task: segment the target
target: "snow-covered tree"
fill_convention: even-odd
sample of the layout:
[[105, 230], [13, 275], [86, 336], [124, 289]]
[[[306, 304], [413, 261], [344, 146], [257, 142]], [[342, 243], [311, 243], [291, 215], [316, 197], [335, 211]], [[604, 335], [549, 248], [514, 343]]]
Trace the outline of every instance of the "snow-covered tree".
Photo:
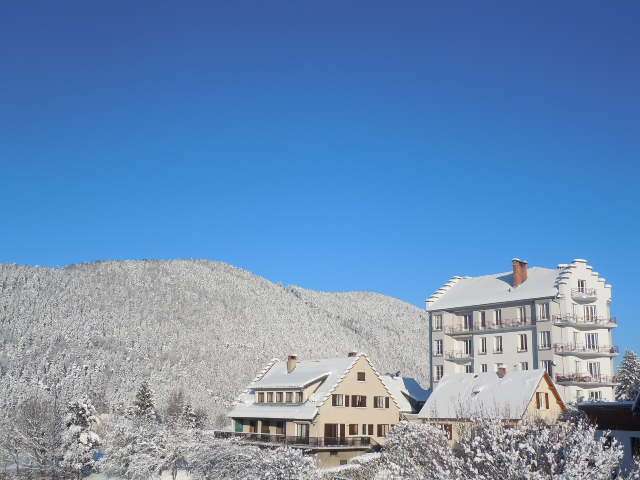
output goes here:
[[173, 425], [177, 423], [182, 415], [185, 404], [185, 397], [184, 392], [181, 388], [177, 390], [173, 390], [169, 395], [165, 412], [165, 420], [167, 424]]
[[144, 417], [150, 419], [157, 419], [154, 397], [154, 393], [147, 381], [143, 381], [137, 393], [133, 406], [133, 414], [138, 417]]
[[184, 427], [193, 429], [198, 428], [198, 418], [196, 413], [191, 404], [188, 403], [183, 406], [183, 409], [180, 418], [180, 422]]
[[616, 376], [618, 383], [615, 388], [615, 396], [617, 400], [634, 400], [640, 391], [640, 360], [634, 351], [626, 351], [624, 355]]
[[95, 463], [94, 455], [98, 446], [100, 445], [100, 439], [95, 429], [98, 423], [94, 406], [87, 400], [69, 403], [65, 420], [66, 429], [62, 436], [62, 465], [65, 470], [69, 472], [73, 472], [79, 480], [84, 472], [94, 467]]

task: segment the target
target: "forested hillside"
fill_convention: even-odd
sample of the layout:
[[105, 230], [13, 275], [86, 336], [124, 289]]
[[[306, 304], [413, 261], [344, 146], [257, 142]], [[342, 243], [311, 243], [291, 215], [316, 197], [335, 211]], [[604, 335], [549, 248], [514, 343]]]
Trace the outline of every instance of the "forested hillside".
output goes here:
[[427, 378], [427, 326], [425, 313], [413, 305], [375, 293], [325, 293], [279, 285], [246, 271], [222, 263], [205, 261], [115, 261], [56, 268], [0, 265], [0, 408], [5, 408], [35, 394], [68, 400], [88, 394], [99, 409], [107, 410], [130, 402], [140, 383], [146, 378], [156, 391], [159, 404], [163, 403], [171, 390], [182, 387], [196, 407], [204, 407], [215, 425], [220, 423], [224, 412], [241, 390], [268, 360], [295, 352], [302, 358], [342, 355], [353, 349], [366, 352], [382, 371], [401, 371], [425, 382]]

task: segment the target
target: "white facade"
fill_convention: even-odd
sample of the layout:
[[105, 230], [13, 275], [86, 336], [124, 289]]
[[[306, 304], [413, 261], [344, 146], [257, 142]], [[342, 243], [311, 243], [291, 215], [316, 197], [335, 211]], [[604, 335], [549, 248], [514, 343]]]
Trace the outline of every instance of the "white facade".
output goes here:
[[496, 371], [498, 367], [520, 370], [544, 368], [556, 383], [561, 394], [567, 403], [582, 400], [613, 400], [613, 358], [618, 352], [613, 344], [612, 331], [618, 324], [611, 315], [611, 286], [583, 260], [578, 259], [569, 264], [560, 264], [557, 269], [534, 267], [528, 269], [525, 262], [519, 262], [524, 268], [527, 279], [517, 286], [514, 281], [516, 271], [478, 277], [455, 277], [427, 300], [427, 309], [429, 313], [431, 347], [430, 352], [432, 388], [442, 375], [450, 373]]

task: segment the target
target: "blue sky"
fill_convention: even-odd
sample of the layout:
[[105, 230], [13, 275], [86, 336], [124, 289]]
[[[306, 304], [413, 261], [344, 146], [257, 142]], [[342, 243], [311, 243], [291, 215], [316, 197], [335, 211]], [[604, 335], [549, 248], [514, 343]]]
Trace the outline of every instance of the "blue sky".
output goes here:
[[120, 258], [206, 258], [226, 261], [278, 281], [323, 290], [375, 290], [422, 306], [425, 297], [454, 274], [471, 275], [509, 270], [512, 256], [524, 257], [533, 265], [550, 266], [585, 257], [614, 285], [614, 311], [622, 323], [615, 336], [620, 346], [640, 349], [634, 304], [639, 289], [638, 156], [640, 149], [640, 61], [640, 5], [636, 2], [462, 2], [446, 6], [423, 2], [43, 2], [5, 4], [0, 19], [0, 262], [52, 265]]

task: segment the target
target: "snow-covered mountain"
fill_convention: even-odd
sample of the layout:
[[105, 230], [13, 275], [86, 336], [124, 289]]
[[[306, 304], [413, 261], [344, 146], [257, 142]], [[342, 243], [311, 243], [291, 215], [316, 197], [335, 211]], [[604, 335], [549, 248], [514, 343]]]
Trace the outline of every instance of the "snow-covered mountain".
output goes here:
[[428, 333], [425, 313], [413, 305], [380, 294], [363, 292], [326, 293], [279, 285], [246, 271], [223, 263], [206, 261], [114, 261], [55, 268], [0, 265], [0, 408], [13, 404], [23, 396], [39, 394], [53, 398], [58, 391], [63, 401], [87, 394], [102, 408], [129, 404], [140, 383], [146, 378], [156, 391], [159, 405], [163, 403], [172, 389], [182, 386], [196, 406], [205, 407], [213, 422], [219, 424], [225, 410], [260, 368], [272, 358], [296, 353], [302, 358], [343, 355], [352, 350], [365, 351], [381, 371], [400, 371], [426, 382], [427, 377]]

